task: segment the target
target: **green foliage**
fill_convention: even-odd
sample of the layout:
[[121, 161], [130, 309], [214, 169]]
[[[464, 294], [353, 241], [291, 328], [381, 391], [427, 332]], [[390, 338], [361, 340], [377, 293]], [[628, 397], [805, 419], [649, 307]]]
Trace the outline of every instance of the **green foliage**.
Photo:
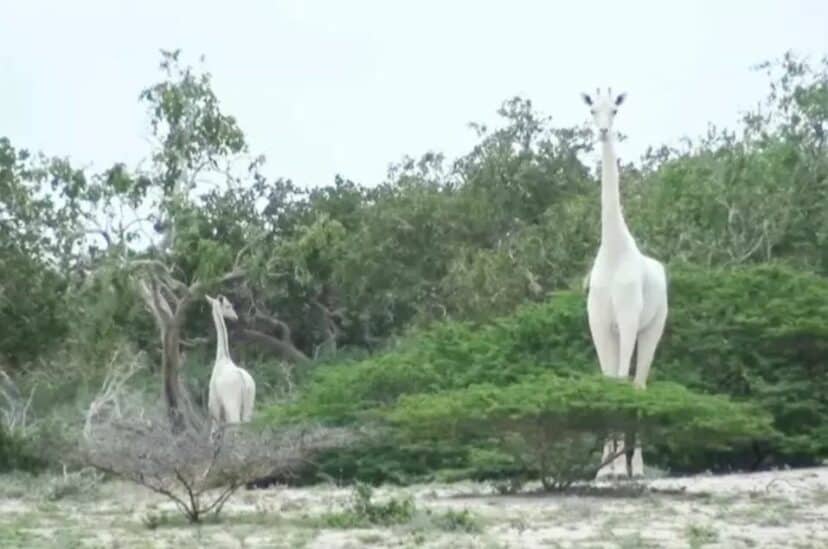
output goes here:
[[828, 417], [828, 370], [824, 361], [828, 345], [828, 279], [777, 265], [760, 265], [755, 267], [728, 270], [692, 268], [674, 269], [670, 284], [671, 310], [669, 324], [653, 373], [654, 379], [668, 379], [708, 393], [722, 392], [753, 402], [773, 414], [775, 426], [784, 436], [771, 450], [783, 459], [796, 461], [807, 456], [823, 456], [828, 454], [828, 440], [824, 426]]
[[695, 549], [703, 547], [707, 545], [716, 543], [719, 539], [719, 532], [710, 526], [693, 524], [687, 527], [685, 533], [691, 549]]
[[376, 355], [366, 360], [345, 365], [321, 366], [314, 371], [299, 401], [285, 409], [277, 408], [272, 412], [290, 417], [310, 417], [331, 421], [348, 421], [364, 416], [363, 412], [395, 402], [400, 395], [462, 388], [474, 383], [489, 382], [499, 384], [512, 383], [528, 375], [549, 371], [550, 367], [568, 371], [592, 371], [593, 353], [586, 324], [583, 295], [572, 292], [562, 292], [551, 299], [549, 303], [525, 306], [514, 315], [499, 318], [487, 324], [467, 322], [442, 322], [402, 342], [393, 351]]
[[770, 435], [770, 418], [752, 406], [734, 403], [723, 397], [710, 395], [697, 395], [674, 383], [664, 382], [653, 384], [646, 390], [637, 390], [628, 383], [606, 378], [600, 375], [565, 377], [547, 373], [504, 386], [489, 384], [474, 385], [464, 389], [403, 397], [390, 413], [390, 420], [410, 434], [420, 437], [441, 437], [462, 431], [507, 432], [515, 429], [511, 422], [543, 427], [551, 440], [558, 437], [556, 433], [579, 432], [609, 433], [624, 432], [637, 427], [646, 439], [659, 441], [679, 447], [694, 443], [709, 445], [725, 444]]
[[44, 179], [49, 175], [27, 151], [15, 149], [6, 137], [0, 139], [0, 238], [0, 270], [4, 274], [0, 285], [0, 321], [4, 326], [0, 339], [0, 353], [12, 366], [17, 367], [49, 348], [50, 337], [62, 338], [66, 332], [66, 325], [60, 314], [60, 299], [65, 283], [57, 273], [49, 269], [48, 262], [64, 246], [60, 238], [63, 219], [50, 197], [44, 195]]
[[480, 531], [481, 527], [474, 515], [467, 510], [459, 511], [449, 510], [441, 512], [435, 512], [430, 509], [419, 509], [411, 497], [391, 498], [381, 504], [373, 501], [373, 490], [368, 484], [357, 483], [354, 487], [350, 505], [345, 511], [325, 515], [322, 520], [325, 526], [337, 528], [363, 528], [373, 526], [390, 526], [407, 524], [424, 529], [435, 529], [445, 531], [456, 531], [472, 533]]
[[[160, 167], [162, 187], [167, 195], [183, 190], [182, 180], [187, 174], [201, 166], [215, 162], [217, 158], [242, 152], [246, 149], [245, 137], [233, 117], [223, 114], [219, 108], [218, 99], [213, 92], [209, 73], [195, 74], [190, 67], [182, 67], [179, 61], [180, 51], [163, 51], [160, 67], [165, 73], [167, 79], [142, 91], [140, 98], [148, 104], [151, 115], [153, 134], [163, 143], [153, 158]], [[186, 181], [190, 186], [195, 181]]]
[[359, 483], [355, 486], [350, 508], [344, 512], [330, 515], [324, 520], [328, 526], [343, 528], [349, 528], [371, 526], [387, 526], [406, 523], [413, 517], [416, 508], [411, 498], [400, 499], [392, 498], [383, 503], [372, 502], [372, 488], [366, 484]]
[[444, 531], [474, 533], [481, 531], [482, 527], [476, 517], [467, 509], [460, 511], [449, 509], [434, 516], [433, 520], [437, 528]]
[[10, 432], [5, 426], [0, 423], [0, 472], [4, 473], [17, 470], [21, 471], [34, 472], [42, 470], [45, 465], [45, 460], [34, 451], [29, 440], [24, 436], [16, 432]]
[[[382, 421], [390, 409], [395, 419], [411, 418], [406, 425], [446, 435], [455, 416], [467, 425], [483, 405], [497, 406], [490, 413], [509, 411], [508, 405], [536, 406], [533, 412], [543, 417], [543, 438], [552, 440], [560, 438], [546, 429], [559, 428], [570, 435], [628, 428], [633, 418], [643, 423], [649, 444], [657, 446], [659, 463], [677, 469], [697, 470], [709, 467], [753, 466], [762, 459], [779, 462], [813, 460], [828, 453], [824, 427], [828, 414], [828, 390], [823, 359], [828, 341], [828, 332], [822, 319], [828, 315], [828, 280], [778, 265], [763, 265], [719, 270], [677, 265], [670, 268], [670, 320], [654, 364], [651, 387], [639, 396], [627, 387], [588, 377], [598, 370], [585, 316], [584, 294], [577, 292], [560, 292], [544, 303], [523, 306], [514, 314], [487, 323], [443, 322], [400, 343], [394, 350], [354, 363], [317, 367], [297, 402], [271, 409], [269, 421], [312, 419], [340, 424], [361, 421]], [[408, 459], [408, 464], [385, 478], [398, 480], [423, 469], [414, 464], [439, 461], [438, 451], [398, 440], [386, 463], [389, 470]], [[480, 443], [456, 446], [457, 439], [443, 435], [441, 451], [448, 468], [468, 468], [471, 452], [480, 450]], [[328, 475], [344, 474], [355, 469], [343, 461], [361, 457], [341, 455], [323, 466]], [[525, 468], [521, 461], [501, 455], [495, 462], [506, 468]], [[779, 435], [768, 437], [765, 423], [769, 413]], [[373, 463], [381, 460], [382, 450], [364, 449]], [[698, 394], [724, 394], [749, 406]], [[483, 414], [476, 418], [486, 425], [496, 424], [494, 417]], [[530, 425], [528, 408], [519, 416]], [[508, 424], [502, 432], [514, 432], [518, 427]], [[374, 474], [382, 475], [383, 467], [372, 467]], [[757, 443], [747, 449], [739, 440]]]
[[488, 441], [515, 458], [525, 471], [536, 471], [545, 487], [564, 487], [573, 481], [595, 477], [599, 464], [594, 455], [601, 447], [607, 434], [635, 431], [642, 436], [646, 446], [663, 445], [677, 451], [696, 453], [715, 448], [727, 449], [772, 436], [771, 418], [756, 406], [734, 403], [723, 397], [694, 394], [678, 385], [664, 382], [653, 385], [645, 391], [636, 390], [629, 384], [607, 379], [597, 374], [590, 376], [562, 376], [547, 374], [504, 386], [486, 384], [428, 395], [404, 396], [390, 414], [391, 421], [407, 435], [419, 440]]

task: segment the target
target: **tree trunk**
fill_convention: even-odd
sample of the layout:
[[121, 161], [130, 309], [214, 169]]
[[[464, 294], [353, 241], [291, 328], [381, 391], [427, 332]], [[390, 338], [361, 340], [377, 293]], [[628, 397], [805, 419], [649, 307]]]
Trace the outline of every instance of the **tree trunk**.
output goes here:
[[170, 326], [166, 331], [163, 341], [162, 373], [163, 379], [163, 394], [173, 432], [180, 432], [184, 427], [184, 419], [181, 408], [181, 393], [179, 377], [180, 351], [179, 330], [177, 326]]

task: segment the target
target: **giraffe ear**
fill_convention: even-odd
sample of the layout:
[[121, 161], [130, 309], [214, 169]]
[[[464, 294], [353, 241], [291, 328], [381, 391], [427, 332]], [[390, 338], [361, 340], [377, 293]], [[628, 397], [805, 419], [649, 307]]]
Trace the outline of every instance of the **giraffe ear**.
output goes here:
[[592, 106], [593, 102], [591, 98], [588, 94], [584, 93], [581, 94], [583, 100], [587, 105]]
[[624, 101], [626, 97], [626, 93], [622, 93], [620, 94], [619, 94], [615, 101], [615, 105], [617, 106], [621, 105]]
[[210, 296], [205, 294], [205, 296], [204, 296], [208, 303], [213, 304], [215, 300]]

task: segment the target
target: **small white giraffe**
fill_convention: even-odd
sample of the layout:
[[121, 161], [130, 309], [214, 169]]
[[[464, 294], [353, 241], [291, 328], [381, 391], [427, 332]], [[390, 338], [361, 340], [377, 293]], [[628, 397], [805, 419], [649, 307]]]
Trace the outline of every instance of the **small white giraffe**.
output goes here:
[[238, 320], [237, 314], [227, 297], [220, 295], [215, 298], [204, 296], [211, 307], [217, 335], [216, 357], [209, 384], [208, 403], [209, 412], [214, 425], [225, 423], [229, 424], [249, 421], [252, 416], [255, 397], [255, 383], [252, 377], [246, 370], [235, 365], [229, 353], [227, 330], [224, 319]]
[[[597, 128], [602, 150], [601, 207], [601, 241], [588, 281], [587, 311], [590, 329], [602, 372], [606, 376], [628, 379], [630, 375], [632, 355], [636, 350], [635, 386], [641, 389], [645, 388], [655, 351], [663, 332], [668, 312], [666, 271], [663, 264], [641, 252], [627, 226], [621, 209], [618, 170], [613, 123], [619, 107], [625, 99], [625, 93], [614, 97], [609, 89], [605, 97], [597, 89], [595, 98], [583, 93], [583, 100], [590, 108], [593, 121]], [[640, 444], [636, 444], [629, 471], [626, 457], [623, 453], [598, 472], [598, 478], [637, 476], [643, 475], [643, 461]], [[617, 452], [623, 452], [623, 437], [611, 438], [604, 446], [604, 459]]]

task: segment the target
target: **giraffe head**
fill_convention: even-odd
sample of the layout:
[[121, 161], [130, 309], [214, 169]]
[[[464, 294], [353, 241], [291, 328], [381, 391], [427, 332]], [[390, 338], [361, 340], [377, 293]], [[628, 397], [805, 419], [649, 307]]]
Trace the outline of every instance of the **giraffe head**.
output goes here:
[[205, 294], [206, 299], [214, 309], [217, 308], [221, 315], [225, 318], [232, 320], [238, 320], [238, 317], [231, 302], [223, 295], [220, 294], [215, 298]]
[[607, 139], [612, 130], [613, 122], [619, 107], [624, 101], [626, 94], [622, 93], [616, 96], [612, 94], [611, 88], [607, 88], [607, 95], [602, 95], [597, 88], [595, 95], [591, 96], [585, 93], [582, 94], [584, 102], [589, 106], [593, 121], [598, 130], [599, 138], [603, 141]]

